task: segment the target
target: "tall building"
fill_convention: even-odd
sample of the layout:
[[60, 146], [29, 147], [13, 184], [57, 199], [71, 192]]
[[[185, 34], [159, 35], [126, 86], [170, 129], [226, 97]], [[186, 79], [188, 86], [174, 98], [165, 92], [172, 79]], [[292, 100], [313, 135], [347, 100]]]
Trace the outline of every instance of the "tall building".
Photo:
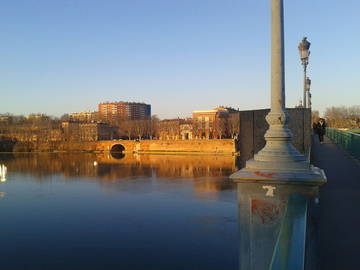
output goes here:
[[119, 102], [106, 102], [98, 104], [99, 117], [101, 121], [108, 122], [114, 122], [118, 120], [143, 120], [151, 118], [151, 105], [143, 103], [127, 102]]

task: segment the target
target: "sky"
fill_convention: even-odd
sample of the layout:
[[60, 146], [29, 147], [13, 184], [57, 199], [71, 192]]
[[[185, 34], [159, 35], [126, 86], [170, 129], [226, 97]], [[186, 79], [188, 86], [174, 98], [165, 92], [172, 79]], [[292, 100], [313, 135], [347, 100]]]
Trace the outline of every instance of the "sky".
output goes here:
[[[4, 0], [0, 7], [0, 113], [24, 114], [43, 113], [54, 116], [88, 110], [95, 111], [100, 102], [116, 101], [144, 102], [152, 105], [152, 114], [158, 115], [161, 119], [191, 116], [191, 111], [227, 106], [244, 110], [268, 108], [270, 104], [270, 0], [60, 0]], [[297, 47], [304, 35], [311, 43], [311, 53], [308, 68], [308, 75], [312, 81], [311, 89], [313, 109], [322, 112], [328, 107], [360, 105], [360, 5], [359, 0], [304, 0], [300, 1], [284, 0], [285, 45], [286, 106], [295, 107], [303, 96], [303, 72]]]

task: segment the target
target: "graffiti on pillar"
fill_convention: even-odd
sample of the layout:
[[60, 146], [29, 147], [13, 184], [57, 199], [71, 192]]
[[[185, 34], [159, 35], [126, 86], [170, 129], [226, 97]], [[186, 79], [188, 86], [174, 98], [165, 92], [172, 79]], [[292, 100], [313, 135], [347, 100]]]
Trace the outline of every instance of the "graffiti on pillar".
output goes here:
[[284, 213], [285, 201], [279, 200], [281, 201], [275, 201], [255, 200], [255, 199], [251, 201], [251, 211], [254, 218], [258, 218], [261, 224], [271, 224], [277, 222], [279, 218], [281, 218], [283, 211]]
[[278, 175], [277, 173], [267, 173], [259, 171], [255, 171], [254, 174], [258, 176], [264, 177], [271, 178]]

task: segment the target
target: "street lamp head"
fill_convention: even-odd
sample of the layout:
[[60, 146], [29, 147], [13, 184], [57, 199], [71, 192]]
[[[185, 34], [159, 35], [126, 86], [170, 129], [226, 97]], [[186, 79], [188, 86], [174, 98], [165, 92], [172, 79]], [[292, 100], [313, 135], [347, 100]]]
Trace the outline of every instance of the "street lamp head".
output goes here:
[[308, 60], [310, 53], [309, 49], [312, 43], [308, 42], [307, 37], [304, 37], [298, 46], [300, 57], [303, 65], [307, 65], [308, 64]]

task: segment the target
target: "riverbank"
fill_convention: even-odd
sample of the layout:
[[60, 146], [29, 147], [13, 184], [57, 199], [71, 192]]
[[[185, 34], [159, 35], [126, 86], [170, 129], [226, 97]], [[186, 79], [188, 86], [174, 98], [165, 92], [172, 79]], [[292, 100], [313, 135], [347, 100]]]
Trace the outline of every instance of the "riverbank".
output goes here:
[[211, 153], [224, 154], [239, 154], [237, 141], [232, 139], [214, 139], [210, 140], [112, 140], [89, 142], [45, 142], [41, 143], [29, 142], [17, 142], [7, 149], [1, 152], [95, 152], [112, 151], [128, 153], [167, 153], [182, 154], [186, 153], [199, 154], [207, 154]]

